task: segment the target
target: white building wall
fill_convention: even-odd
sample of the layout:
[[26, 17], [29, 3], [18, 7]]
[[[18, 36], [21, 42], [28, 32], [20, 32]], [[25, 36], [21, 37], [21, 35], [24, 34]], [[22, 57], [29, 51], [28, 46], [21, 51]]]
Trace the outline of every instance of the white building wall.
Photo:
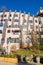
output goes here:
[[[32, 25], [34, 26], [34, 30], [35, 32], [36, 30], [36, 26], [40, 25], [39, 24], [37, 16], [36, 18], [35, 16], [33, 21], [33, 16], [29, 16], [29, 20], [28, 23], [27, 22], [28, 14], [25, 13], [25, 18], [26, 22], [22, 21], [24, 20], [24, 13], [21, 13], [21, 15], [20, 12], [17, 12], [13, 11], [15, 12], [9, 11], [11, 12], [5, 12], [6, 17], [3, 17], [3, 21], [4, 19], [7, 19], [8, 27], [7, 29], [6, 27], [6, 29], [5, 42], [3, 46], [3, 47], [6, 46], [7, 46], [7, 38], [11, 37], [12, 38], [20, 38], [20, 33], [18, 33], [18, 35], [13, 34], [12, 31], [12, 30], [16, 31], [14, 30], [21, 30], [20, 28], [16, 28], [12, 27], [14, 28], [10, 27], [9, 26], [9, 25], [12, 26], [12, 22], [13, 21], [13, 22], [13, 25], [18, 25], [22, 26], [23, 28], [23, 25], [26, 25], [28, 24], [29, 25], [27, 26], [28, 28], [28, 30], [27, 29], [27, 28], [24, 28], [22, 29], [22, 31], [26, 31], [28, 32], [29, 31], [31, 31], [32, 33], [33, 28], [29, 27]], [[25, 37], [26, 39], [28, 35], [29, 38], [31, 38], [31, 34], [26, 35], [28, 34], [23, 34], [22, 32], [22, 42], [25, 43], [24, 46], [28, 46], [27, 42], [26, 44], [25, 41]], [[19, 47], [20, 49], [19, 43], [15, 43], [17, 49]], [[20, 22], [20, 25], [19, 22], [16, 22], [14, 21], [13, 20], [13, 19], [13, 17], [15, 21], [15, 19], [19, 20]], [[1, 16], [3, 13], [4, 12], [0, 12], [0, 23], [1, 21]], [[2, 38], [2, 34], [0, 34], [0, 40]], [[13, 15], [16, 14], [18, 15], [17, 17]], [[6, 32], [9, 30], [10, 30], [10, 33]], [[2, 29], [4, 28], [0, 27], [1, 30], [4, 30]], [[20, 19], [20, 20], [19, 19], [19, 14], [20, 14]], [[11, 14], [10, 18], [9, 16], [9, 14]], [[32, 20], [32, 23], [29, 21]], [[37, 23], [34, 21], [37, 20]], [[11, 19], [11, 21], [9, 20], [10, 19]], [[2, 22], [4, 23], [5, 21]], [[37, 30], [38, 32], [38, 27]], [[12, 42], [11, 44], [13, 44]]]

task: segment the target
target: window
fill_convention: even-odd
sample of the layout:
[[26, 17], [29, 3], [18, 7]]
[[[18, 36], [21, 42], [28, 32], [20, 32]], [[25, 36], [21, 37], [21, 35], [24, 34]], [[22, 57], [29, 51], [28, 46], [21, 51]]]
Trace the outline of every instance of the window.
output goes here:
[[13, 29], [12, 32], [15, 32]]
[[19, 22], [19, 20], [17, 19], [15, 19], [14, 22]]
[[2, 33], [2, 30], [0, 30], [0, 33]]
[[30, 28], [33, 29], [33, 25], [30, 25]]
[[10, 27], [11, 27], [11, 25], [7, 26]]
[[21, 32], [19, 30], [13, 31], [15, 30], [12, 30], [13, 34], [17, 34]]
[[7, 37], [7, 43], [15, 43], [16, 42], [15, 38], [13, 38], [9, 37], [8, 39]]
[[3, 17], [3, 14], [0, 16]]
[[43, 28], [41, 28], [41, 31], [43, 31]]
[[18, 31], [13, 32], [16, 34], [17, 34], [20, 32]]
[[6, 15], [5, 13], [4, 17], [8, 16]]
[[41, 24], [41, 21], [39, 21], [39, 24]]
[[1, 41], [2, 45], [5, 41], [4, 38], [2, 38]]
[[28, 31], [28, 34], [31, 34], [31, 31]]
[[15, 32], [15, 35], [19, 34], [17, 33], [19, 32]]
[[12, 43], [13, 41], [11, 37], [7, 38], [7, 43]]
[[40, 43], [43, 43], [43, 38], [40, 38]]
[[14, 25], [14, 28], [20, 28], [20, 26], [18, 25]]
[[10, 30], [6, 31], [9, 33], [10, 33]]
[[27, 25], [23, 25], [23, 28], [27, 28]]
[[4, 19], [4, 21], [7, 21], [7, 19]]
[[40, 28], [43, 28], [43, 24], [42, 23]]
[[18, 17], [18, 14], [14, 14], [14, 17]]
[[9, 17], [11, 17], [11, 14], [9, 14]]
[[8, 20], [11, 21], [11, 19]]
[[28, 21], [31, 23], [33, 23], [33, 21], [31, 20]]
[[36, 30], [38, 27], [39, 26], [36, 26]]
[[37, 23], [37, 20], [34, 21]]
[[18, 38], [16, 38], [16, 43], [20, 43], [20, 39]]
[[24, 14], [22, 14], [22, 17], [24, 17]]

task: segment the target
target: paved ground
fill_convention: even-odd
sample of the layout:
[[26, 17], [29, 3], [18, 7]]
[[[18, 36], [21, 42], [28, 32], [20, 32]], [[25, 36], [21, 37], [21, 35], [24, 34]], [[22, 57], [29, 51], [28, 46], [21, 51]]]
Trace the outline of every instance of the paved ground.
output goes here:
[[29, 63], [21, 63], [15, 64], [11, 63], [3, 62], [0, 61], [0, 65], [43, 65], [43, 64], [39, 64]]
[[33, 64], [21, 63], [15, 64], [11, 63], [3, 62], [0, 61], [0, 65], [35, 65], [37, 64]]
[[15, 64], [5, 62], [1, 62], [0, 60], [0, 65], [17, 65]]

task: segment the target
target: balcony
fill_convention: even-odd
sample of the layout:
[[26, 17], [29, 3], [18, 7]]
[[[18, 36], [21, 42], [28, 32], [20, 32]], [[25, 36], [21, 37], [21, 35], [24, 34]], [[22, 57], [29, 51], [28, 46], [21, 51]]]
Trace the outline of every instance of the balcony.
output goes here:
[[20, 43], [21, 41], [21, 39], [19, 38], [13, 38], [9, 37], [8, 39], [7, 37], [7, 43], [10, 43], [8, 42], [13, 43]]
[[18, 25], [13, 25], [13, 28], [16, 30], [20, 30], [20, 26]]

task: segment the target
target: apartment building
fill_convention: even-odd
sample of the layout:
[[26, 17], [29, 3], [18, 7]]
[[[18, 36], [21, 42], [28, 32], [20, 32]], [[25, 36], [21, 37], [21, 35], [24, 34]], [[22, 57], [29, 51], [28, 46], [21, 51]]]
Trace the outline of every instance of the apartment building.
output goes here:
[[[11, 9], [10, 11], [5, 11], [5, 10], [1, 12], [0, 13], [0, 44], [2, 44], [4, 48], [5, 50], [6, 48], [6, 51], [10, 52], [10, 50], [17, 50], [21, 48], [19, 47], [26, 48], [29, 46], [27, 45], [32, 46], [33, 42], [32, 41], [32, 35], [34, 35], [34, 39], [35, 41], [35, 37], [36, 35], [38, 39], [39, 38], [39, 34], [38, 33], [40, 28], [41, 31], [40, 26], [41, 25], [43, 26], [42, 24], [43, 22], [40, 24], [41, 23], [39, 23], [41, 19], [43, 21], [43, 16], [40, 16], [38, 12], [37, 16], [32, 15], [34, 16], [32, 16], [28, 13], [27, 15], [25, 11], [23, 14], [20, 10], [20, 12], [14, 11], [12, 13]], [[43, 13], [43, 9], [41, 10], [42, 12], [41, 15]]]

